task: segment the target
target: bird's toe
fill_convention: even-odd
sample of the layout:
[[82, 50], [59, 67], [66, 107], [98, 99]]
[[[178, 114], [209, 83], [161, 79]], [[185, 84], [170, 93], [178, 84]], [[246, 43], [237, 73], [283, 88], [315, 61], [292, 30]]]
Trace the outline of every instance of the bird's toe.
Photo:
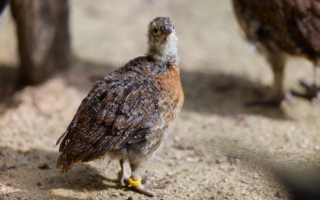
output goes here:
[[305, 88], [305, 92], [300, 92], [294, 91], [290, 92], [295, 96], [304, 98], [310, 100], [315, 99], [313, 98], [320, 99], [320, 88], [318, 88], [314, 85], [311, 85], [302, 80], [300, 81], [300, 85], [304, 87]]
[[154, 189], [162, 189], [166, 187], [166, 184], [160, 185], [145, 185], [141, 184], [137, 186], [134, 186], [135, 189], [141, 193], [152, 197], [153, 196], [155, 195], [151, 192], [147, 190]]

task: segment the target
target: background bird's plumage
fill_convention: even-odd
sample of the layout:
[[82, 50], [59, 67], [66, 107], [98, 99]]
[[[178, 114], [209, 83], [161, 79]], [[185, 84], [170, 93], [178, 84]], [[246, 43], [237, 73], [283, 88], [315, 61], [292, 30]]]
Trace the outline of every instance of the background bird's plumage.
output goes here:
[[[317, 60], [320, 54], [320, 3], [316, 0], [253, 0], [233, 0], [236, 13], [245, 32], [248, 38], [253, 40], [257, 40], [257, 37], [268, 37], [272, 40], [285, 52], [295, 55], [301, 55], [305, 56], [313, 61]], [[253, 20], [257, 23], [255, 29], [257, 35], [255, 39], [250, 32], [252, 29], [252, 24]]]

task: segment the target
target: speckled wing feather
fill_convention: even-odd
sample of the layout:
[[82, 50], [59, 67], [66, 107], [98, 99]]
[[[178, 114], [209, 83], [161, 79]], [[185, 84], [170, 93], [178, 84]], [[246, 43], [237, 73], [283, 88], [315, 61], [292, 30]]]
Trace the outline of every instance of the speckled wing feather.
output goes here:
[[86, 162], [101, 157], [108, 151], [119, 149], [131, 144], [140, 142], [145, 140], [145, 135], [149, 132], [149, 128], [145, 124], [157, 108], [157, 94], [159, 90], [158, 86], [154, 82], [151, 76], [148, 75], [148, 68], [150, 64], [143, 56], [130, 62], [125, 66], [109, 75], [94, 86], [87, 96], [82, 102], [74, 118], [67, 129], [66, 133], [61, 136], [57, 143], [57, 145], [64, 136], [58, 151], [63, 152], [58, 161], [57, 167], [65, 171], [71, 168], [72, 164], [79, 161]]
[[[233, 0], [235, 11], [241, 25], [249, 40], [255, 39], [258, 40], [266, 36], [273, 41], [283, 50], [288, 53], [295, 55], [303, 55], [314, 61], [320, 52], [320, 0]], [[256, 29], [255, 36], [252, 33], [252, 29]]]

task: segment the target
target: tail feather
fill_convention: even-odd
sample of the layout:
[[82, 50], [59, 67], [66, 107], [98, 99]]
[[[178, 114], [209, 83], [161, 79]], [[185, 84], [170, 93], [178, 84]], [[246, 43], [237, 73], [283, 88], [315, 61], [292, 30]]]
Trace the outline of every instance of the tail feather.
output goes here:
[[67, 157], [65, 154], [61, 154], [58, 159], [56, 167], [58, 169], [63, 173], [66, 172], [71, 169], [74, 163], [74, 161], [72, 159], [68, 158]]

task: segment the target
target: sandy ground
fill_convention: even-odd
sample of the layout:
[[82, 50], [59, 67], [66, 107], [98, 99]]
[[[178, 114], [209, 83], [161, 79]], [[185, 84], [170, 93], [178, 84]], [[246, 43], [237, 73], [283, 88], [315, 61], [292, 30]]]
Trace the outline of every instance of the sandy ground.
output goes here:
[[[97, 5], [88, 0], [71, 0], [71, 22], [72, 48], [77, 60], [69, 71], [56, 76], [39, 86], [26, 87], [10, 95], [18, 64], [14, 27], [8, 11], [4, 17], [0, 31], [0, 199], [119, 199], [148, 199], [150, 198], [117, 185], [118, 161], [112, 161], [109, 165], [107, 160], [75, 165], [71, 171], [63, 175], [55, 169], [56, 160], [59, 155], [55, 142], [64, 131], [71, 120], [78, 106], [87, 93], [97, 77], [106, 75], [132, 58], [142, 55], [146, 48], [146, 38], [147, 22], [158, 16], [168, 15], [174, 19], [179, 42], [181, 77], [186, 99], [180, 115], [170, 128], [168, 140], [157, 153], [153, 160], [143, 166], [141, 173], [148, 171], [152, 174], [146, 183], [168, 183], [166, 188], [153, 191], [157, 199], [291, 199], [285, 190], [268, 172], [259, 167], [259, 160], [268, 160], [284, 167], [318, 165], [319, 160], [318, 151], [320, 142], [317, 136], [320, 125], [320, 103], [296, 98], [283, 102], [280, 108], [246, 107], [242, 103], [255, 98], [252, 88], [271, 85], [273, 76], [263, 57], [257, 55], [246, 43], [234, 17], [230, 2], [218, 0], [176, 0], [96, 1]], [[295, 58], [289, 60], [286, 70], [285, 89], [303, 90], [297, 83], [300, 78], [313, 82], [313, 72], [310, 63], [301, 59]], [[239, 145], [242, 152], [249, 159], [231, 158], [226, 159], [225, 154], [237, 149]], [[256, 155], [259, 159], [250, 159]]]

